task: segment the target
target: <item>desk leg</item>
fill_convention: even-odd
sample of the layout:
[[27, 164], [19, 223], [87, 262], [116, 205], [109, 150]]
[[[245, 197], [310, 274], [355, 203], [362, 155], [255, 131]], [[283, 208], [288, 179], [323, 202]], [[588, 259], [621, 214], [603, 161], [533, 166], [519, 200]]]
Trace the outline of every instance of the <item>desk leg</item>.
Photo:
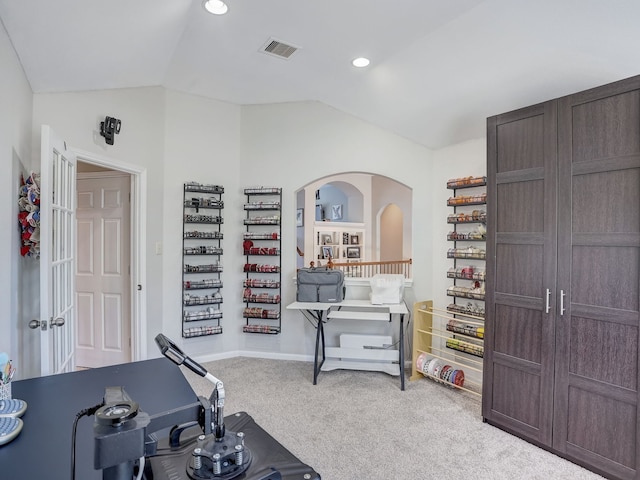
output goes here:
[[[313, 385], [317, 385], [317, 377], [322, 366], [325, 360], [325, 344], [323, 322], [323, 311], [317, 309], [316, 313], [317, 325], [316, 343], [315, 347], [314, 366], [314, 370]], [[319, 362], [319, 354], [320, 340], [322, 340], [322, 361]]]
[[401, 390], [404, 391], [405, 389], [405, 382], [404, 359], [404, 328], [403, 326], [404, 314], [400, 314], [400, 322], [399, 343], [400, 341], [399, 350], [400, 375], [401, 385]]

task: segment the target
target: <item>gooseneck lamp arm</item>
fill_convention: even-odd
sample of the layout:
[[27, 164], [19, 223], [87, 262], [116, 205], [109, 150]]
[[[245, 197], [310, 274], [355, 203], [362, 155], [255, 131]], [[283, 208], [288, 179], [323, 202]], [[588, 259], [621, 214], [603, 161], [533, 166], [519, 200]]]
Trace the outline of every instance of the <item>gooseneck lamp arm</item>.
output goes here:
[[209, 380], [215, 387], [209, 399], [211, 404], [213, 416], [212, 420], [213, 422], [212, 428], [216, 438], [223, 438], [225, 433], [224, 418], [224, 412], [225, 392], [223, 382], [219, 379], [210, 373], [201, 365], [189, 357], [174, 343], [167, 337], [161, 333], [155, 337], [156, 343], [163, 355], [172, 361], [177, 365], [184, 365], [193, 372]]

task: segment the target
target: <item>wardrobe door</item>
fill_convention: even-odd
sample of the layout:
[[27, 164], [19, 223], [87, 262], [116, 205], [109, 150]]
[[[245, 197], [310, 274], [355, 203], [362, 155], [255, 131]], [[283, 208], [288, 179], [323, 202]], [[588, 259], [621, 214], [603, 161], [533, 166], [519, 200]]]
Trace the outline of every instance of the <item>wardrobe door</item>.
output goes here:
[[638, 419], [640, 264], [640, 76], [631, 79], [559, 99], [558, 122], [559, 137], [558, 256], [558, 303], [555, 388], [554, 448], [570, 458], [622, 479], [637, 478], [638, 440]]
[[556, 140], [557, 114], [555, 101], [542, 104], [488, 119], [488, 221], [485, 341], [483, 390], [483, 417], [488, 422], [538, 444], [551, 446], [552, 422], [554, 358], [554, 322], [553, 295], [555, 289], [556, 259], [556, 181], [557, 169]]

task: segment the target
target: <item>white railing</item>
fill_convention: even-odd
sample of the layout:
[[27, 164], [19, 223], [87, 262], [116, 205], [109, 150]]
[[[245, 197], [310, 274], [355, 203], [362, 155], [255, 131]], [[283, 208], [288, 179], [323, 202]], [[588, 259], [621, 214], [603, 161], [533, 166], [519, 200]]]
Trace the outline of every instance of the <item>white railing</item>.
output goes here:
[[[392, 261], [374, 262], [351, 262], [347, 263], [333, 262], [330, 260], [324, 265], [334, 269], [338, 269], [344, 272], [345, 277], [370, 278], [377, 274], [402, 274], [406, 279], [411, 279], [411, 271], [412, 259]], [[311, 266], [314, 266], [314, 262], [311, 262]]]

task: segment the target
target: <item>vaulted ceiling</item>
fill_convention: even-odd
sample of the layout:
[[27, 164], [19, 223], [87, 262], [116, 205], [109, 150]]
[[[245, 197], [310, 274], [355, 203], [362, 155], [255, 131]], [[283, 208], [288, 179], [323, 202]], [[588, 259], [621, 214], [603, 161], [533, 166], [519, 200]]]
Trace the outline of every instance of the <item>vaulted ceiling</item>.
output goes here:
[[[317, 100], [433, 149], [485, 135], [485, 117], [631, 76], [640, 73], [640, 0], [226, 0], [230, 11], [221, 17], [208, 14], [202, 7], [202, 0], [0, 0], [0, 17], [17, 52], [34, 93], [77, 91], [158, 85], [242, 105]], [[265, 54], [260, 49], [273, 39], [299, 48], [288, 60]], [[372, 65], [359, 70], [349, 63], [357, 56], [370, 57]]]

